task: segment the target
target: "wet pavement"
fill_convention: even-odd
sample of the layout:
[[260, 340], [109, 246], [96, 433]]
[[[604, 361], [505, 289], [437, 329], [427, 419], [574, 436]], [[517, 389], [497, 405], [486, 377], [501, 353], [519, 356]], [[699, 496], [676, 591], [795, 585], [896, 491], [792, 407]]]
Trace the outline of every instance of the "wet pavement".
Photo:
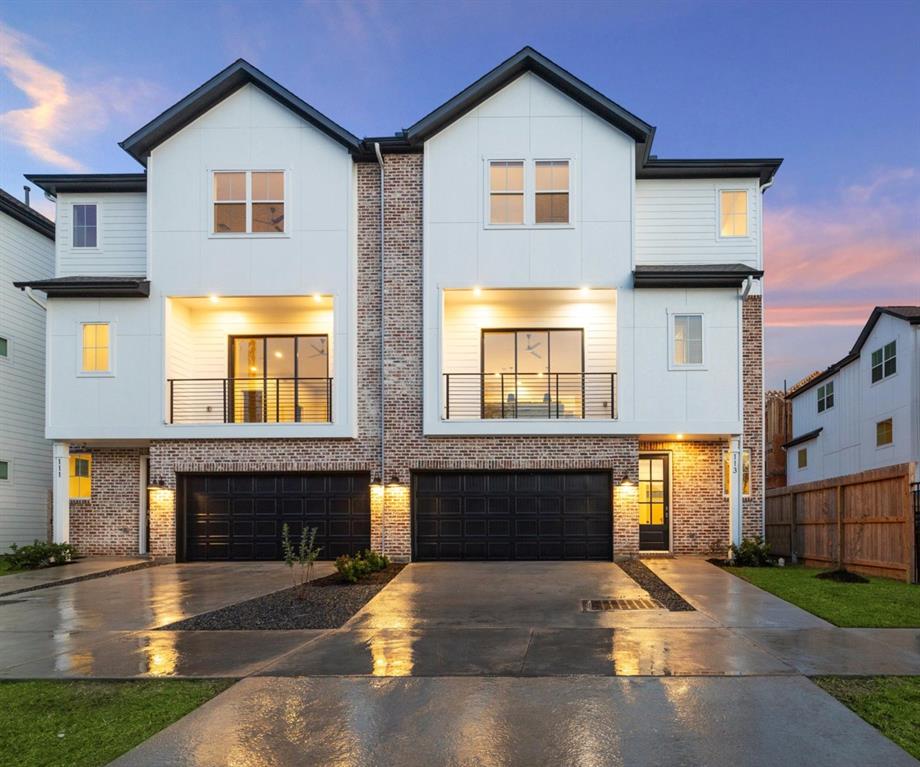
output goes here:
[[581, 676], [565, 678], [463, 677], [419, 678], [247, 678], [113, 763], [117, 767], [215, 767], [227, 765], [329, 765], [333, 764], [430, 765], [629, 765], [635, 767], [674, 765], [728, 767], [795, 763], [815, 767], [850, 765], [916, 766], [911, 757], [811, 682], [799, 676], [724, 678], [608, 678]]
[[96, 576], [130, 567], [141, 568], [155, 565], [150, 559], [139, 557], [87, 557], [62, 566], [44, 568], [5, 575], [0, 578], [0, 597], [10, 594], [16, 594], [76, 580]]

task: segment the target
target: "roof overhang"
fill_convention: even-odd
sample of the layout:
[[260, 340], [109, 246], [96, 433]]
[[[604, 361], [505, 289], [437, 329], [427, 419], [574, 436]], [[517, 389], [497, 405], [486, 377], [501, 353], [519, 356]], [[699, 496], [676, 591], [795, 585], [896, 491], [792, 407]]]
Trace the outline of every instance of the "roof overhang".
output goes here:
[[823, 430], [823, 426], [801, 435], [783, 444], [783, 448], [789, 448], [816, 438]]
[[30, 181], [48, 194], [55, 196], [60, 193], [98, 193], [121, 192], [146, 192], [146, 173], [111, 173], [109, 174], [33, 174], [24, 176]]
[[765, 184], [772, 180], [782, 162], [781, 158], [735, 159], [662, 159], [652, 156], [643, 163], [637, 166], [637, 179], [684, 179], [707, 178], [758, 178], [761, 185]]
[[144, 166], [149, 154], [153, 149], [226, 98], [247, 84], [252, 84], [355, 154], [360, 153], [363, 148], [359, 139], [243, 59], [239, 59], [120, 143], [121, 147]]
[[6, 192], [0, 188], [0, 211], [6, 214], [38, 233], [52, 240], [55, 240], [55, 223]]
[[659, 265], [637, 265], [633, 271], [634, 288], [741, 288], [748, 277], [757, 278], [763, 277], [763, 271], [743, 264], [683, 265]]
[[150, 282], [144, 277], [113, 277], [71, 276], [31, 281], [13, 282], [14, 286], [21, 289], [29, 288], [45, 292], [48, 298], [147, 298], [150, 292]]

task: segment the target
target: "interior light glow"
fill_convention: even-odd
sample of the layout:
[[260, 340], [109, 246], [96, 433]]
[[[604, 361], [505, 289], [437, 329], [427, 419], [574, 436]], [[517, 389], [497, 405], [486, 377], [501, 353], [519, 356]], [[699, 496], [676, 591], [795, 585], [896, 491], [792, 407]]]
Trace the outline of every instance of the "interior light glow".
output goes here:
[[255, 366], [250, 366], [250, 372], [254, 372], [252, 373], [258, 372], [258, 368]]

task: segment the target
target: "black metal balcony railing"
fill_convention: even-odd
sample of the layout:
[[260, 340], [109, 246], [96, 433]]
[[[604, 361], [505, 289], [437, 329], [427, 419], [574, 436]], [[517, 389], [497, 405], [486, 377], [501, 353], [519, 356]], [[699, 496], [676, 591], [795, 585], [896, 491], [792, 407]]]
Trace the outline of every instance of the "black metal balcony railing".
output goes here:
[[616, 419], [616, 372], [593, 372], [587, 373], [445, 373], [445, 419], [450, 420], [505, 419]]
[[275, 423], [332, 422], [332, 378], [209, 378], [205, 379], [168, 379], [169, 409], [169, 424], [233, 423]]

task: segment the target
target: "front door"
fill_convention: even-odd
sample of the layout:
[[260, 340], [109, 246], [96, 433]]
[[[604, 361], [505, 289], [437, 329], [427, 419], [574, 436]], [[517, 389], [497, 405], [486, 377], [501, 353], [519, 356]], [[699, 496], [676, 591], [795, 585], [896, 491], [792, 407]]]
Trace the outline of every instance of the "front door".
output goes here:
[[638, 504], [639, 522], [639, 551], [668, 551], [670, 547], [669, 518], [669, 454], [642, 454], [639, 459]]

